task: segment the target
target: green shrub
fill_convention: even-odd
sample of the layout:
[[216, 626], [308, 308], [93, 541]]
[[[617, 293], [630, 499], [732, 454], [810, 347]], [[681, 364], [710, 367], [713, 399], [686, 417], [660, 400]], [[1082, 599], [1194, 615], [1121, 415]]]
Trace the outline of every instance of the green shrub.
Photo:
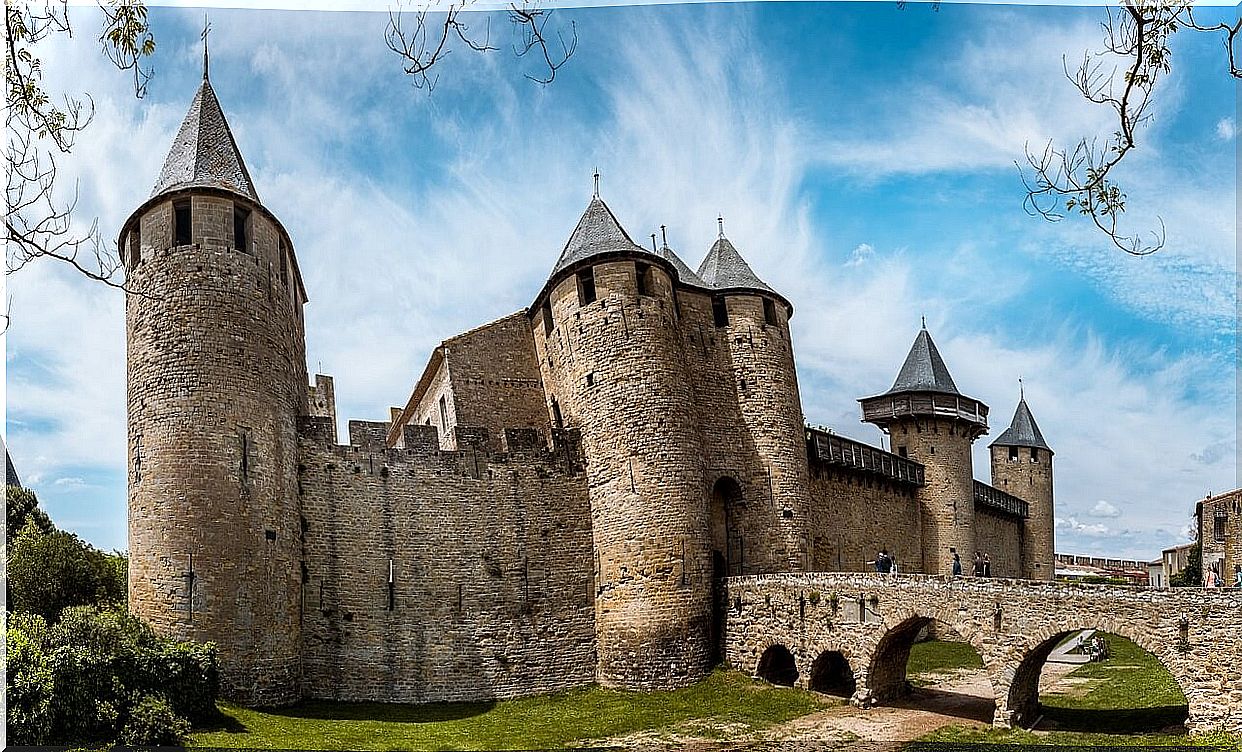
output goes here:
[[30, 490], [17, 486], [9, 485], [7, 489], [6, 498], [6, 544], [11, 547], [18, 533], [23, 530], [28, 522], [33, 523], [36, 529], [44, 534], [53, 532], [55, 528], [47, 514], [38, 507], [37, 496]]
[[39, 614], [50, 621], [56, 620], [65, 607], [84, 605], [122, 603], [125, 597], [125, 583], [117, 576], [124, 568], [114, 560], [117, 555], [108, 555], [94, 548], [71, 533], [55, 530], [44, 532], [33, 518], [29, 518], [8, 551], [8, 610]]
[[133, 746], [169, 746], [182, 744], [190, 730], [189, 722], [175, 713], [164, 696], [144, 695], [133, 707], [118, 740], [123, 744]]
[[43, 651], [41, 641], [44, 627], [41, 617], [20, 615], [13, 618], [6, 632], [7, 647], [6, 652], [7, 721], [8, 741], [16, 745], [44, 745], [50, 740], [54, 721], [52, 703], [54, 684], [53, 672]]

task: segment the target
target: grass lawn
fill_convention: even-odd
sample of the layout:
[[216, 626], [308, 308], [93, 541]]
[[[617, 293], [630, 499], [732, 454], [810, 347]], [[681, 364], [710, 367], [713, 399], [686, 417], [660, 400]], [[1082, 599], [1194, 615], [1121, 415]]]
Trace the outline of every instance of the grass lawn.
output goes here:
[[1185, 720], [1186, 700], [1171, 676], [1156, 658], [1128, 640], [1112, 635], [1105, 635], [1110, 651], [1109, 660], [1081, 665], [1067, 676], [1084, 681], [1079, 692], [1041, 694], [1044, 718], [1039, 728], [1053, 729], [1047, 732], [1033, 732], [1022, 730], [985, 730], [956, 727], [945, 728], [924, 737], [919, 741], [964, 743], [1044, 744], [1070, 746], [1155, 746], [1196, 744], [1219, 745], [1242, 751], [1242, 737], [1221, 734], [1190, 738], [1176, 729]]
[[713, 728], [726, 729], [729, 736], [762, 729], [836, 703], [811, 692], [773, 686], [733, 672], [717, 671], [700, 683], [684, 689], [663, 692], [641, 693], [589, 687], [552, 695], [489, 703], [453, 703], [419, 706], [370, 703], [307, 702], [289, 708], [259, 711], [220, 703], [226, 720], [217, 728], [193, 732], [190, 745], [210, 747], [373, 750], [396, 749], [511, 749], [580, 746], [590, 741], [646, 730], [691, 725], [696, 736], [710, 736]]
[[939, 680], [941, 675], [964, 669], [983, 668], [982, 660], [973, 647], [966, 643], [935, 640], [929, 640], [912, 645], [907, 667], [907, 677], [913, 686], [925, 686]]

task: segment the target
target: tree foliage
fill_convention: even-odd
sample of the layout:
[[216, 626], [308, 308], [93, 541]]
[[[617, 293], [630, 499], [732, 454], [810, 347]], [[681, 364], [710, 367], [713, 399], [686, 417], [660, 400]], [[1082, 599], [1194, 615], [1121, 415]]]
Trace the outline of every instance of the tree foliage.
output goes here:
[[118, 609], [75, 607], [65, 610], [55, 625], [34, 614], [11, 615], [7, 632], [9, 651], [6, 679], [9, 705], [9, 741], [16, 744], [100, 744], [120, 739], [124, 744], [181, 744], [191, 721], [204, 722], [217, 716], [218, 670], [215, 646], [160, 639], [146, 623]]
[[127, 556], [118, 552], [109, 554], [95, 548], [75, 535], [57, 529], [38, 505], [37, 497], [29, 490], [9, 486], [6, 502], [8, 535], [17, 534], [8, 540], [7, 593], [9, 610], [41, 615], [50, 622], [58, 619], [62, 610], [68, 606], [121, 604], [125, 601], [127, 589]]
[[1157, 84], [1172, 71], [1171, 39], [1179, 30], [1219, 35], [1223, 45], [1229, 76], [1242, 78], [1235, 56], [1235, 45], [1242, 26], [1242, 17], [1233, 23], [1201, 24], [1189, 0], [1123, 0], [1120, 10], [1109, 10], [1102, 26], [1103, 49], [1084, 53], [1082, 61], [1073, 67], [1065, 62], [1065, 74], [1088, 102], [1113, 110], [1119, 127], [1106, 139], [1084, 138], [1068, 147], [1048, 142], [1041, 151], [1026, 150], [1027, 167], [1017, 166], [1027, 190], [1025, 203], [1028, 213], [1056, 222], [1071, 213], [1088, 218], [1120, 250], [1139, 257], [1162, 249], [1167, 237], [1162, 219], [1156, 217], [1158, 229], [1132, 234], [1122, 228], [1121, 220], [1126, 208], [1127, 196], [1112, 171], [1138, 146], [1138, 132], [1150, 122], [1152, 98]]
[[1187, 554], [1187, 565], [1181, 571], [1170, 576], [1170, 587], [1199, 587], [1203, 586], [1202, 567], [1202, 544], [1197, 541]]

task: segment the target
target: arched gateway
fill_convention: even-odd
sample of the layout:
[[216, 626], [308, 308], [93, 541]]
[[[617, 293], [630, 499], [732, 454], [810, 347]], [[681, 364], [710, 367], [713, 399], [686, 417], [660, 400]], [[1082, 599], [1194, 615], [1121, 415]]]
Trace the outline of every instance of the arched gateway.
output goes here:
[[[1073, 628], [1091, 628], [1128, 638], [1157, 658], [1177, 682], [1188, 703], [1187, 725], [1192, 732], [1242, 728], [1242, 682], [1235, 668], [1242, 664], [1242, 645], [1236, 635], [1242, 620], [1242, 591], [1171, 590], [1010, 580], [907, 575], [897, 576], [845, 573], [814, 573], [734, 577], [727, 580], [726, 657], [731, 666], [758, 674], [762, 656], [777, 644], [794, 659], [795, 685], [821, 690], [831, 662], [846, 659], [856, 685], [850, 701], [862, 707], [884, 702], [899, 693], [905, 682], [905, 662], [916, 633], [932, 621], [944, 626], [972, 645], [982, 658], [996, 704], [992, 723], [998, 727], [1029, 725], [1037, 716], [1039, 671], [1054, 646]], [[830, 672], [844, 677], [838, 661]]]

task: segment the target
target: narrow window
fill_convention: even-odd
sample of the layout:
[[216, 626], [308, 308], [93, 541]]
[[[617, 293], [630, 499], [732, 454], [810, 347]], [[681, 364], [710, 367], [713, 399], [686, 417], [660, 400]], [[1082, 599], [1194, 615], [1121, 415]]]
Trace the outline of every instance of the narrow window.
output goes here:
[[594, 376], [593, 372], [586, 374], [586, 384], [589, 388], [594, 385]]
[[638, 295], [647, 296], [651, 296], [651, 267], [643, 263], [636, 263], [636, 282]]
[[580, 306], [584, 306], [594, 302], [596, 299], [596, 288], [593, 267], [578, 271], [577, 277], [579, 300]]
[[141, 222], [135, 224], [133, 229], [130, 234], [130, 242], [131, 266], [135, 267], [141, 262]]
[[560, 430], [564, 428], [562, 413], [557, 400], [553, 398], [552, 403], [552, 408], [554, 425], [556, 429]]
[[714, 322], [716, 327], [724, 327], [728, 326], [729, 322], [728, 312], [726, 302], [723, 296], [715, 296], [712, 301], [712, 307]]
[[249, 252], [248, 236], [247, 229], [248, 231], [250, 213], [247, 209], [234, 205], [234, 247], [238, 250], [245, 252]]
[[542, 308], [543, 325], [545, 336], [550, 334], [553, 328], [552, 306], [551, 305], [550, 299], [544, 301]]
[[287, 287], [289, 286], [288, 263], [286, 243], [282, 237], [279, 241], [280, 271], [283, 284]]
[[191, 210], [191, 202], [188, 200], [174, 202], [174, 245], [181, 246], [191, 244], [191, 221], [192, 217]]
[[935, 447], [930, 445], [929, 450], [929, 454], [934, 455], [935, 453]]
[[1019, 456], [1019, 452], [1017, 446], [1010, 446], [1009, 449], [1009, 460], [1012, 462], [1018, 460]]
[[1215, 541], [1220, 542], [1224, 542], [1226, 535], [1226, 522], [1227, 518], [1225, 514], [1221, 513], [1217, 513], [1214, 517], [1213, 524], [1213, 536]]
[[1038, 462], [1039, 457], [1038, 456], [1038, 449], [1034, 447], [1030, 447], [1030, 458], [1031, 462]]
[[908, 451], [906, 446], [899, 446], [897, 449], [897, 454], [901, 457], [905, 458], [908, 457]]
[[763, 298], [763, 303], [765, 322], [767, 325], [774, 326], [779, 326], [779, 321], [777, 315], [775, 303], [771, 299]]
[[447, 432], [447, 408], [446, 397], [442, 395], [439, 399], [439, 406], [441, 430], [443, 434]]

